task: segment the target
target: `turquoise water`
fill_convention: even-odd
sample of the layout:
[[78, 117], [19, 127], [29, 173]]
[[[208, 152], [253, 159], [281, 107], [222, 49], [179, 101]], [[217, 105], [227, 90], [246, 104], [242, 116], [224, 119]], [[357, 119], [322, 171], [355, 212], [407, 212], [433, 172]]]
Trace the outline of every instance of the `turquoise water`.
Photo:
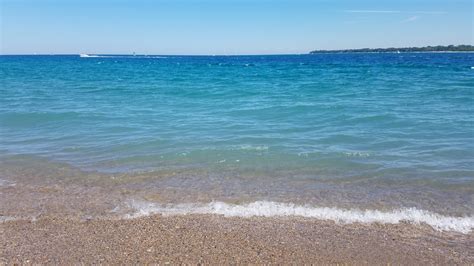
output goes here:
[[[45, 160], [50, 163], [61, 163], [88, 173], [93, 172], [111, 175], [128, 175], [127, 181], [150, 192], [165, 187], [184, 188], [204, 194], [212, 187], [218, 186], [219, 193], [211, 195], [210, 199], [244, 196], [254, 199], [276, 199], [289, 202], [319, 202], [325, 205], [379, 206], [387, 202], [389, 206], [416, 207], [473, 215], [474, 200], [474, 53], [408, 53], [404, 54], [330, 54], [271, 56], [100, 56], [96, 57], [62, 56], [0, 56], [0, 152], [2, 160], [10, 162], [18, 157]], [[153, 178], [153, 174], [167, 171], [184, 173], [169, 179]], [[147, 181], [138, 185], [132, 176], [149, 172]]]

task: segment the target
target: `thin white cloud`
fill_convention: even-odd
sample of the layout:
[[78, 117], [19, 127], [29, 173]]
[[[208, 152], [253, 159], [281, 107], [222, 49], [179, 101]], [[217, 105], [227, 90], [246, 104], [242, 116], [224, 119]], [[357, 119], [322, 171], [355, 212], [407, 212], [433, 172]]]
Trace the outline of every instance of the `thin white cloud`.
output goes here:
[[412, 22], [417, 20], [421, 17], [417, 16], [414, 16], [410, 17], [400, 22], [405, 23]]
[[433, 15], [438, 15], [447, 14], [447, 12], [439, 11], [416, 11], [412, 13], [420, 14]]
[[348, 13], [361, 13], [368, 14], [372, 13], [377, 14], [377, 13], [386, 14], [397, 14], [401, 13], [406, 14], [418, 14], [435, 15], [439, 15], [446, 14], [446, 12], [442, 11], [410, 11], [390, 10], [343, 10], [343, 12]]
[[344, 12], [349, 13], [401, 13], [400, 11], [394, 10], [344, 10]]

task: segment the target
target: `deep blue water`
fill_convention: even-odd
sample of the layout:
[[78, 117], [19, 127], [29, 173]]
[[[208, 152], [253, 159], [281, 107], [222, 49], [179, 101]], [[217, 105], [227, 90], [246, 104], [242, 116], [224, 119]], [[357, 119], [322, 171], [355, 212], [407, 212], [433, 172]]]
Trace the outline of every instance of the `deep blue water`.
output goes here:
[[27, 155], [65, 163], [83, 170], [111, 173], [127, 173], [175, 170], [203, 171], [217, 179], [222, 175], [245, 175], [268, 181], [250, 182], [245, 186], [263, 186], [274, 177], [285, 184], [277, 189], [291, 191], [293, 182], [304, 180], [309, 188], [325, 182], [336, 188], [341, 184], [362, 184], [376, 191], [388, 191], [413, 185], [431, 189], [449, 189], [463, 192], [465, 204], [472, 204], [474, 185], [474, 53], [408, 53], [404, 54], [328, 54], [273, 56], [107, 56], [83, 58], [76, 56], [0, 56], [0, 153], [4, 159], [16, 155]]

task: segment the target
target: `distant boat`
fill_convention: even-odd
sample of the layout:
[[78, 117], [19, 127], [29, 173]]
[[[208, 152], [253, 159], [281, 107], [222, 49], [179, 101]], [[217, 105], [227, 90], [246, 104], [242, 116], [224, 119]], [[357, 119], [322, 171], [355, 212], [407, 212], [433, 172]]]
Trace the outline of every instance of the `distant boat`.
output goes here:
[[100, 56], [96, 55], [83, 54], [78, 55], [82, 58], [98, 57]]

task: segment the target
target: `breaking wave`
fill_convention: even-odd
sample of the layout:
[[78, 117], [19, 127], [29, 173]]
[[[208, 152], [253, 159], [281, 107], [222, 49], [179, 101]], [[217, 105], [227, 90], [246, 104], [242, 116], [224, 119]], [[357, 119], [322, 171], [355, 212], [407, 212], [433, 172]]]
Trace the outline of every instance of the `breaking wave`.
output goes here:
[[142, 55], [100, 55], [84, 54], [80, 54], [79, 57], [84, 58], [133, 58], [139, 59], [137, 58], [168, 58], [164, 56], [160, 56]]
[[414, 208], [406, 208], [390, 211], [347, 209], [332, 208], [330, 207], [316, 207], [297, 205], [289, 203], [283, 203], [264, 201], [258, 201], [242, 205], [230, 204], [222, 202], [214, 202], [206, 204], [159, 204], [142, 201], [129, 201], [128, 206], [133, 209], [133, 213], [126, 215], [126, 218], [135, 218], [154, 214], [171, 215], [202, 214], [211, 214], [222, 215], [228, 217], [256, 217], [254, 216], [266, 217], [298, 216], [323, 220], [331, 220], [340, 223], [371, 223], [396, 224], [403, 221], [414, 224], [426, 224], [439, 231], [455, 231], [463, 233], [470, 233], [474, 227], [474, 216], [458, 217], [446, 216], [428, 211]]

